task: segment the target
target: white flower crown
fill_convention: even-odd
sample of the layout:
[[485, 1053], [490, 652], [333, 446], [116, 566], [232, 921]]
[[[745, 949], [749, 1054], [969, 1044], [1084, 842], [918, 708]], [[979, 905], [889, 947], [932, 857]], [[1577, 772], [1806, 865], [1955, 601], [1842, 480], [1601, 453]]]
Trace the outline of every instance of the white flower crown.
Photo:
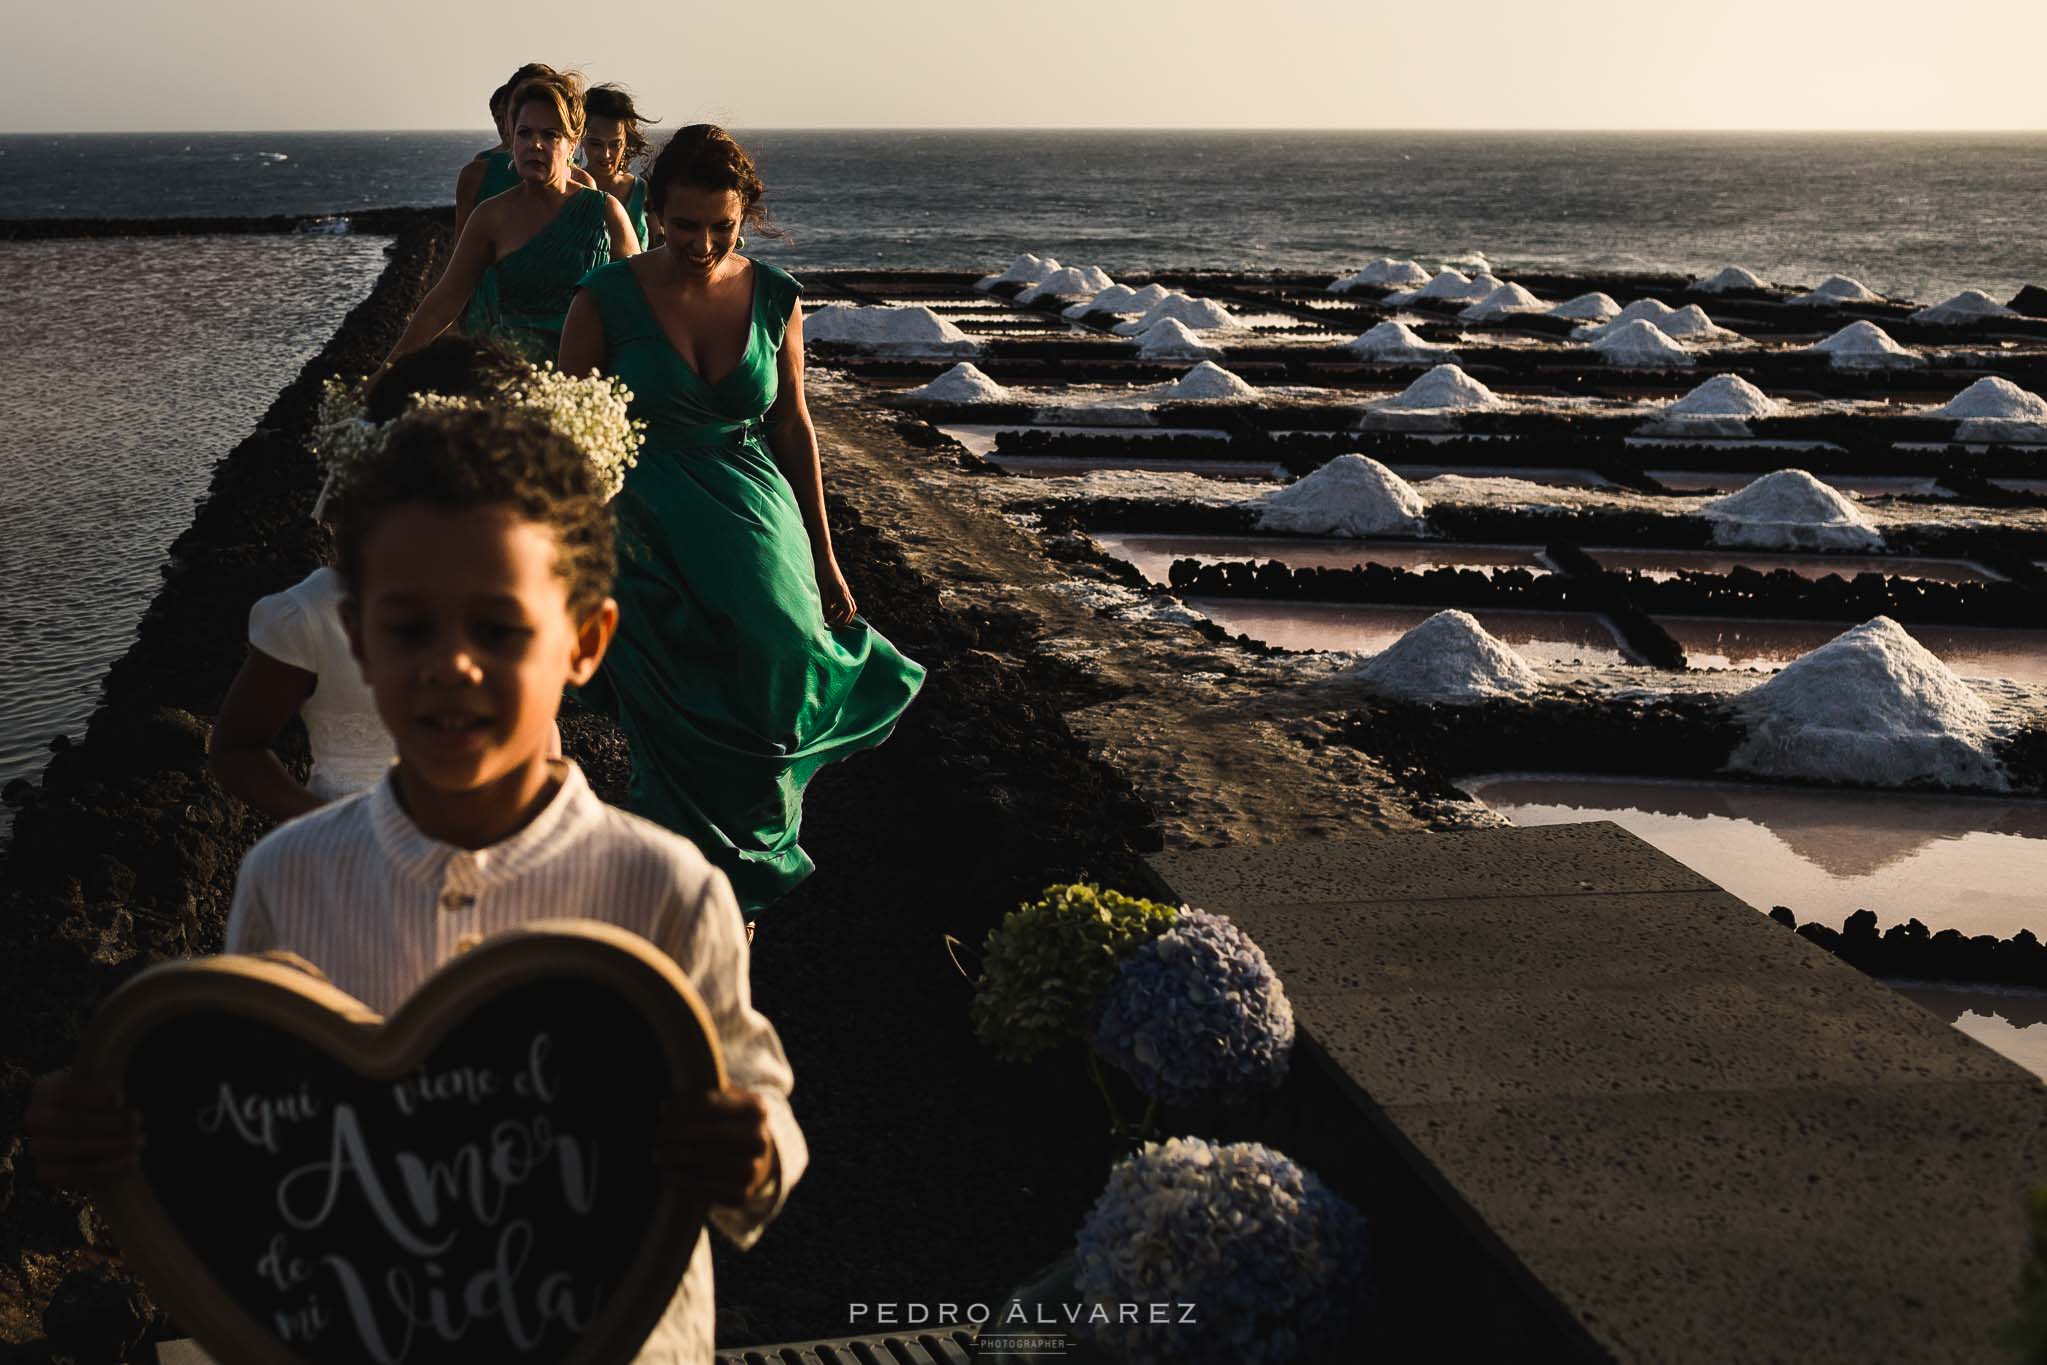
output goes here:
[[[415, 395], [404, 411], [477, 411], [514, 407], [542, 416], [556, 431], [572, 440], [589, 459], [607, 502], [623, 488], [626, 470], [636, 464], [647, 424], [628, 416], [632, 393], [622, 381], [612, 376], [570, 377], [544, 361], [503, 393], [480, 398], [428, 393]], [[371, 422], [366, 416], [360, 385], [329, 378], [323, 385], [311, 447], [324, 472], [324, 483], [313, 513], [317, 520], [365, 456], [379, 448], [391, 424]]]

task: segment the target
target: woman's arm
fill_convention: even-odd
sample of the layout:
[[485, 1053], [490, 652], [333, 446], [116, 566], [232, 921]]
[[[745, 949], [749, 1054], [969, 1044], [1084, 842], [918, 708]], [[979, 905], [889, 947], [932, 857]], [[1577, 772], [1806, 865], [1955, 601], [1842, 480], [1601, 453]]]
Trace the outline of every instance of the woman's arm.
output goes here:
[[606, 192], [605, 210], [607, 227], [611, 241], [611, 255], [613, 260], [623, 259], [639, 253], [643, 248], [621, 202]]
[[459, 239], [475, 206], [475, 196], [480, 188], [485, 171], [485, 162], [480, 157], [466, 164], [458, 174], [455, 192], [455, 232]]
[[580, 378], [601, 373], [605, 359], [605, 337], [600, 311], [588, 288], [576, 292], [565, 319], [556, 367], [567, 376]]
[[800, 301], [793, 306], [779, 358], [778, 397], [767, 417], [769, 440], [777, 465], [793, 489], [808, 532], [826, 625], [837, 627], [852, 623], [858, 605], [836, 562], [824, 505], [820, 456], [803, 389], [802, 318]]
[[292, 777], [270, 747], [289, 719], [296, 715], [317, 684], [316, 674], [285, 664], [252, 646], [224, 701], [209, 742], [208, 769], [223, 789], [277, 820], [291, 819], [325, 804]]
[[445, 272], [421, 302], [385, 364], [433, 340], [461, 314], [482, 275], [495, 259], [495, 236], [499, 213], [496, 198], [478, 207], [467, 222]]

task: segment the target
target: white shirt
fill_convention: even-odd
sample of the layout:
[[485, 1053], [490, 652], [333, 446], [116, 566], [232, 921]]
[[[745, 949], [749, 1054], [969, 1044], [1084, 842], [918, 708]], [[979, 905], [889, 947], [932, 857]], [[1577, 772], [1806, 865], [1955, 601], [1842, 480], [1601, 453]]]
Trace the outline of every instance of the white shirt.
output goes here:
[[[529, 825], [500, 843], [473, 852], [430, 839], [403, 812], [389, 777], [365, 793], [286, 823], [254, 846], [241, 866], [227, 928], [227, 953], [289, 949], [320, 967], [337, 987], [387, 1016], [432, 972], [484, 936], [537, 919], [573, 916], [604, 920], [645, 937], [680, 964], [713, 1021], [731, 1086], [763, 1095], [778, 1159], [779, 1177], [748, 1207], [713, 1209], [710, 1220], [742, 1248], [757, 1240], [807, 1166], [807, 1146], [788, 1104], [793, 1075], [774, 1028], [751, 1004], [744, 923], [726, 878], [688, 840], [597, 799], [576, 765], [564, 763], [567, 772], [555, 797]], [[700, 1233], [678, 1292], [636, 1359], [637, 1365], [710, 1365], [714, 1347], [714, 1281], [708, 1238]]]
[[313, 761], [307, 787], [316, 796], [328, 802], [363, 791], [381, 781], [395, 757], [394, 744], [378, 715], [373, 696], [351, 654], [338, 611], [346, 589], [336, 570], [323, 566], [289, 589], [258, 600], [251, 608], [248, 631], [250, 644], [273, 659], [315, 675], [315, 689], [299, 710], [308, 732]]

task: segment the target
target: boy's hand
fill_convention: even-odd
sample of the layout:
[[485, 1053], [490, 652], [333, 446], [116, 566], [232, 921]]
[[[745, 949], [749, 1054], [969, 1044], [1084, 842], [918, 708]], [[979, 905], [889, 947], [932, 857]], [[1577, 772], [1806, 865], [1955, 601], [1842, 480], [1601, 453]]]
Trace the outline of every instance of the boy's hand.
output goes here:
[[143, 1144], [140, 1115], [132, 1108], [116, 1105], [109, 1096], [85, 1091], [73, 1082], [67, 1070], [40, 1077], [35, 1082], [23, 1123], [23, 1134], [38, 1174], [49, 1186], [80, 1192], [101, 1183], [135, 1160]]
[[655, 1159], [658, 1167], [675, 1177], [683, 1191], [713, 1205], [740, 1206], [759, 1194], [776, 1170], [776, 1156], [765, 1103], [757, 1093], [726, 1088], [696, 1097], [678, 1097], [667, 1104], [657, 1125]]

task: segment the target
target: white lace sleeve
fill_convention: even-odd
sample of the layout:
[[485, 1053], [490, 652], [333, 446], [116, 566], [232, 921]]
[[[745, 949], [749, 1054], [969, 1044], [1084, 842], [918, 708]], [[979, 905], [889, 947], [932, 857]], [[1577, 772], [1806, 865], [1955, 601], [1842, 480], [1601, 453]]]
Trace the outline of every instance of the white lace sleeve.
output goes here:
[[319, 666], [315, 639], [303, 605], [288, 591], [261, 598], [252, 606], [249, 619], [248, 636], [250, 643], [265, 654], [295, 668], [317, 674]]

